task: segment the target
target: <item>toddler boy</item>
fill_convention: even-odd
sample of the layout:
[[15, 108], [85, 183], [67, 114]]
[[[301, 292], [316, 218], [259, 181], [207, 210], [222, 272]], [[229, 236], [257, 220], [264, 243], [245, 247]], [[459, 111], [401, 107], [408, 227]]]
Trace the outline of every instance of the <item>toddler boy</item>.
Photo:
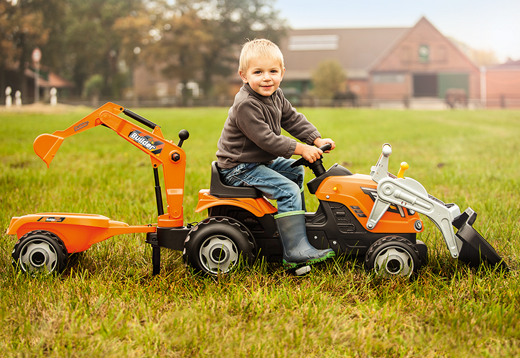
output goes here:
[[[297, 112], [285, 97], [279, 87], [285, 71], [282, 52], [274, 43], [265, 39], [256, 39], [246, 43], [241, 50], [238, 72], [244, 84], [235, 98], [233, 105], [230, 109], [218, 145], [217, 157], [219, 169], [226, 184], [234, 186], [254, 186], [268, 197], [277, 200], [278, 211], [275, 218], [283, 249], [283, 262], [285, 267], [292, 268], [302, 265], [307, 265], [322, 261], [336, 255], [332, 249], [317, 250], [309, 243], [306, 234], [303, 191], [304, 171], [302, 166], [294, 168], [289, 167], [295, 161], [289, 158], [293, 155], [300, 155], [311, 163], [320, 158], [322, 151], [318, 148], [328, 143], [335, 149], [335, 142], [328, 138], [322, 139], [316, 127], [309, 122], [303, 114]], [[307, 145], [281, 134], [282, 128]]]

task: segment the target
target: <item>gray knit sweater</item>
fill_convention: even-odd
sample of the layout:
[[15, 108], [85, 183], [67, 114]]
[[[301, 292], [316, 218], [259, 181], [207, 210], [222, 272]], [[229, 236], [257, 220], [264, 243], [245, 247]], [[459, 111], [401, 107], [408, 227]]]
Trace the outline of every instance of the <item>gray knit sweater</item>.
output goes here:
[[295, 140], [281, 134], [282, 128], [302, 142], [312, 145], [315, 139], [321, 136], [316, 127], [309, 122], [303, 114], [297, 112], [283, 94], [281, 89], [277, 89], [271, 96], [265, 97], [255, 92], [249, 85], [245, 84], [235, 97], [234, 103], [230, 109], [218, 143], [217, 155], [219, 168], [232, 168], [241, 163], [267, 163], [279, 157], [291, 158], [297, 145]]

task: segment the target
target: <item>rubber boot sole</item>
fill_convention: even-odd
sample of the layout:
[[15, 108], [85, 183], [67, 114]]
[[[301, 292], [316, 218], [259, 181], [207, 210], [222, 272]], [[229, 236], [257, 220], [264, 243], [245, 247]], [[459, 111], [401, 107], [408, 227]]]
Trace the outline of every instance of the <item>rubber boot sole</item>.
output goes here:
[[302, 266], [311, 265], [324, 261], [328, 259], [336, 256], [334, 251], [329, 251], [325, 256], [318, 258], [308, 260], [304, 262], [298, 263], [287, 262], [284, 258], [283, 261], [283, 265], [285, 269], [292, 269], [297, 268]]

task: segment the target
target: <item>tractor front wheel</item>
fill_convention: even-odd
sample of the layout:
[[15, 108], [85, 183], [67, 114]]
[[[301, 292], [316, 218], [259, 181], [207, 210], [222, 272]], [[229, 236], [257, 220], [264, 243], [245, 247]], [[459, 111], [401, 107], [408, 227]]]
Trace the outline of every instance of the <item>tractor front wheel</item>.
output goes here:
[[365, 257], [365, 267], [367, 271], [374, 271], [378, 276], [385, 277], [402, 276], [409, 277], [418, 271], [421, 266], [421, 262], [419, 252], [414, 244], [404, 238], [397, 236], [388, 236], [380, 239], [371, 245]]
[[199, 223], [188, 235], [185, 242], [183, 256], [185, 262], [191, 266], [197, 271], [212, 276], [216, 276], [219, 274], [227, 274], [233, 271], [237, 267], [241, 256], [245, 264], [252, 264], [256, 257], [256, 244], [252, 235], [246, 227], [239, 222], [231, 218], [223, 217], [211, 217]]
[[37, 230], [38, 231], [32, 231], [22, 236], [15, 245], [12, 254], [13, 264], [24, 272], [33, 275], [39, 272], [49, 274], [56, 273], [60, 273], [67, 267], [68, 255], [67, 250], [65, 246], [58, 236], [50, 232]]

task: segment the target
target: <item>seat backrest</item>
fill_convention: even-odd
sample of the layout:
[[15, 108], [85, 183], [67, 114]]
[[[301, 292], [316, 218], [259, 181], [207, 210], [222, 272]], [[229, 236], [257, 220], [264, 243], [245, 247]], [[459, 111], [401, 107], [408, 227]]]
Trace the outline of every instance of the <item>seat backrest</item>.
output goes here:
[[238, 187], [230, 186], [226, 185], [222, 182], [220, 173], [218, 170], [217, 162], [213, 160], [212, 165], [211, 173], [210, 194], [219, 198], [259, 198], [263, 197], [262, 192], [257, 189], [253, 187]]

